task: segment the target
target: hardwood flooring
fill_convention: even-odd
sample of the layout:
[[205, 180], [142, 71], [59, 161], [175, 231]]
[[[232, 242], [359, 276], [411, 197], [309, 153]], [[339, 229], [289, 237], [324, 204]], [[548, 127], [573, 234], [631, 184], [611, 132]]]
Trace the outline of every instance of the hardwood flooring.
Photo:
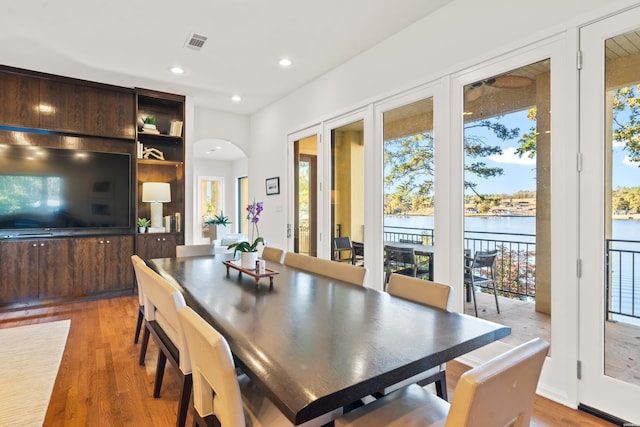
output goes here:
[[[168, 363], [159, 400], [152, 397], [157, 347], [150, 341], [144, 367], [137, 364], [139, 347], [133, 343], [138, 300], [136, 296], [130, 296], [0, 313], [0, 328], [65, 319], [72, 319], [69, 336], [45, 421], [44, 426], [175, 426], [178, 397], [178, 375]], [[571, 409], [541, 397], [536, 397], [532, 426], [609, 426], [613, 425], [583, 412]], [[456, 362], [448, 362], [447, 367], [447, 378], [450, 399], [453, 395], [458, 377], [468, 368]], [[192, 420], [190, 413], [186, 424], [191, 426]]]

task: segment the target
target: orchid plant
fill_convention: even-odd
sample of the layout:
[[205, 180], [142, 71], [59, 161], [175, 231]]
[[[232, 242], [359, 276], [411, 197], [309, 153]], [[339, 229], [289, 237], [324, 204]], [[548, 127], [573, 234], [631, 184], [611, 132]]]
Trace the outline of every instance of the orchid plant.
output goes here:
[[[234, 243], [228, 246], [228, 249], [234, 249], [234, 257], [237, 252], [257, 252], [257, 247], [259, 243], [264, 243], [264, 239], [259, 234], [258, 221], [259, 223], [259, 217], [263, 210], [263, 202], [255, 202], [255, 199], [253, 203], [248, 205], [246, 209], [247, 211], [247, 219], [251, 224], [252, 227], [251, 234], [252, 243], [246, 241]], [[253, 241], [254, 235], [257, 236]]]

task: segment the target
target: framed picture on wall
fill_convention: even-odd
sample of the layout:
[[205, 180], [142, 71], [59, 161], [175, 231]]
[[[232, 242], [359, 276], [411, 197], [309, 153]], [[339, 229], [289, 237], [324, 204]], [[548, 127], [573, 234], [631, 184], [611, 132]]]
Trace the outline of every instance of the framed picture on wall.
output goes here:
[[272, 177], [274, 178], [270, 178], [266, 179], [266, 194], [269, 195], [273, 195], [278, 194], [280, 193], [279, 184], [279, 177]]

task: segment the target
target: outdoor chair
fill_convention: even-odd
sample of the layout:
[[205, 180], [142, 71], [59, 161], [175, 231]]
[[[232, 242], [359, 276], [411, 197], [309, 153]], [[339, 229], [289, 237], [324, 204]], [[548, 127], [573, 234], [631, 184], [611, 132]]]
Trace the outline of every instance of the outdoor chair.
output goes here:
[[364, 243], [353, 241], [352, 244], [352, 259], [351, 261], [353, 265], [364, 265]]
[[473, 298], [475, 314], [476, 318], [478, 315], [475, 291], [475, 286], [487, 287], [491, 286], [493, 290], [497, 311], [498, 315], [500, 312], [496, 287], [494, 266], [497, 255], [497, 249], [490, 251], [476, 251], [473, 258], [465, 256], [464, 275], [464, 283], [467, 288], [467, 292], [470, 292]]
[[416, 256], [413, 248], [390, 246], [392, 245], [385, 245], [385, 283], [388, 283], [391, 274], [394, 273], [414, 277], [423, 277], [429, 275], [429, 264], [420, 262], [419, 261]]
[[[343, 262], [353, 262], [353, 249], [350, 237], [348, 236], [341, 237], [333, 237], [333, 260]], [[342, 258], [342, 253], [346, 251], [350, 252], [349, 253], [347, 258]]]
[[392, 427], [461, 426], [471, 427], [500, 426], [526, 427], [530, 424], [537, 384], [549, 346], [543, 339], [535, 338], [504, 353], [464, 373], [459, 380], [451, 404], [416, 384], [408, 386], [347, 413], [335, 421], [335, 427], [359, 427], [382, 426]]

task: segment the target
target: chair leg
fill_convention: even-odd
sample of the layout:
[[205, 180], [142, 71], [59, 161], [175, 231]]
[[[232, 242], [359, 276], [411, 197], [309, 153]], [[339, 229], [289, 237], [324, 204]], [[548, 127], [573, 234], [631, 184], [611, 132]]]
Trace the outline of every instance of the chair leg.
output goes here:
[[498, 301], [496, 283], [495, 285], [495, 281], [493, 282], [492, 283], [494, 294], [495, 301], [496, 303], [497, 313], [500, 314], [500, 310]]
[[154, 389], [153, 398], [160, 398], [160, 393], [166, 362], [166, 355], [160, 349], [159, 351], [157, 363]]
[[139, 335], [140, 333], [144, 315], [143, 314], [142, 307], [140, 307], [138, 311], [138, 314], [136, 328], [134, 339], [134, 344], [137, 344], [139, 339]]
[[447, 371], [443, 370], [438, 373], [430, 377], [417, 382], [417, 384], [423, 387], [433, 382], [436, 388], [436, 392], [437, 396], [446, 401], [448, 400], [448, 396], [446, 382], [446, 372]]
[[471, 293], [474, 305], [475, 315], [477, 318], [478, 316], [477, 305], [475, 293], [475, 287], [472, 283], [471, 285], [467, 285], [471, 287]]
[[147, 351], [148, 344], [150, 333], [150, 332], [147, 326], [145, 325], [143, 333], [143, 336], [140, 350], [139, 361], [139, 365], [142, 366], [145, 364], [146, 351]]
[[178, 410], [178, 414], [176, 423], [176, 427], [185, 427], [188, 410], [192, 392], [192, 374], [188, 374], [186, 375], [182, 375], [182, 385], [181, 389]]

